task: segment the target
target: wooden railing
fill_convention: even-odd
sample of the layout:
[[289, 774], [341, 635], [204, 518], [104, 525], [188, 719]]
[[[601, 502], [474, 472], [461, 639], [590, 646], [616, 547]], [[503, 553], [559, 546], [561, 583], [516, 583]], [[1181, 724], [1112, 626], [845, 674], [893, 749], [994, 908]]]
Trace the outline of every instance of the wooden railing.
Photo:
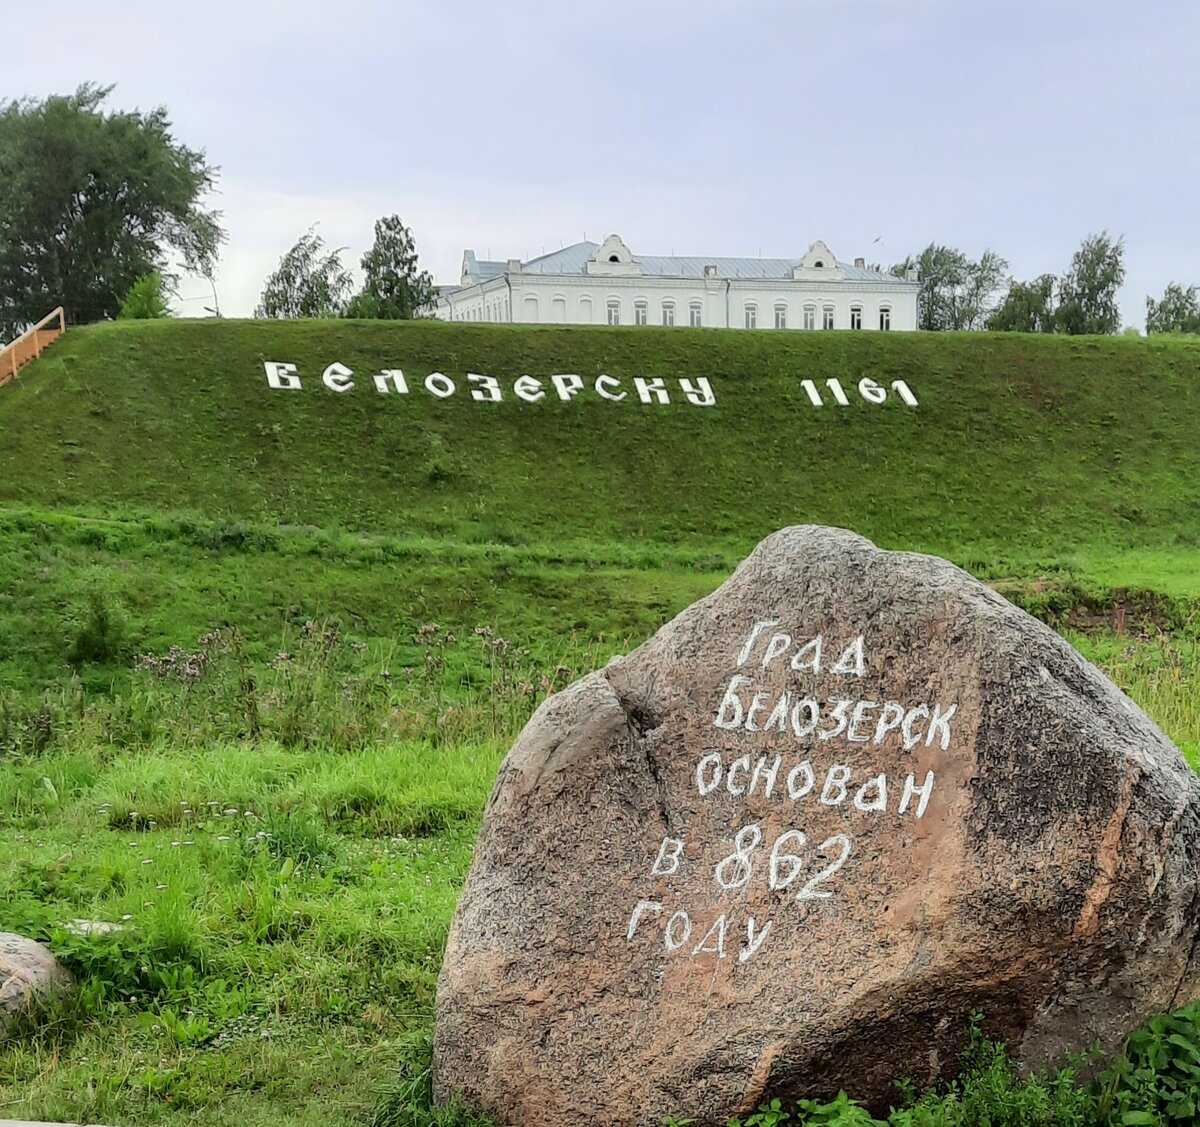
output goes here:
[[12, 380], [23, 366], [34, 359], [65, 331], [65, 314], [61, 305], [10, 344], [0, 350], [0, 386]]

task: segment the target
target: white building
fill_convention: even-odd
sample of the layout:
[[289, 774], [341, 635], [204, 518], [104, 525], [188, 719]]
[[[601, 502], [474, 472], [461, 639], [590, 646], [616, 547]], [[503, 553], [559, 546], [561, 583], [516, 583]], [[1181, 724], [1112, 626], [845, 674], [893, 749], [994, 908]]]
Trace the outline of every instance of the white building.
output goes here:
[[618, 235], [609, 235], [602, 244], [584, 241], [532, 260], [479, 261], [472, 250], [465, 251], [460, 285], [440, 288], [435, 312], [445, 320], [569, 324], [647, 325], [768, 329], [916, 330], [919, 283], [914, 272], [902, 279], [867, 267], [861, 257], [852, 265], [838, 261], [823, 241], [816, 241], [801, 260], [635, 256]]

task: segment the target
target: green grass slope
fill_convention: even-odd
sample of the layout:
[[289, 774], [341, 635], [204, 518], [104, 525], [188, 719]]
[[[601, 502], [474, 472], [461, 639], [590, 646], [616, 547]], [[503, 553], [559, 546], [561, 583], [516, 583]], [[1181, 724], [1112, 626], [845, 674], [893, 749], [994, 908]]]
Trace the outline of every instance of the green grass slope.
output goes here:
[[[851, 527], [885, 544], [961, 554], [965, 547], [1018, 553], [1189, 550], [1200, 545], [1200, 344], [1119, 338], [1051, 338], [982, 334], [789, 333], [346, 322], [167, 322], [111, 324], [74, 331], [0, 394], [0, 503], [118, 515], [137, 510], [189, 511], [216, 520], [311, 525], [481, 543], [638, 542], [743, 548], [780, 525], [807, 520]], [[516, 376], [618, 376], [630, 396], [608, 403], [587, 389], [572, 401], [521, 402], [511, 391]], [[869, 404], [854, 389], [861, 378], [907, 381], [921, 405]], [[850, 393], [850, 406], [813, 407], [799, 385], [837, 377]], [[631, 393], [632, 376], [665, 378], [678, 402], [644, 405]], [[491, 373], [505, 389], [501, 403], [472, 402], [464, 385], [467, 372]], [[703, 409], [683, 403], [676, 380], [709, 377], [718, 403]], [[269, 390], [263, 360], [297, 364], [303, 390]], [[383, 368], [402, 368], [412, 389], [408, 396], [378, 395], [370, 377]], [[322, 371], [335, 360], [355, 371], [355, 389], [338, 395], [321, 386]], [[420, 386], [435, 369], [457, 380], [459, 392], [441, 401]]]
[[[1182, 342], [963, 335], [802, 334], [324, 322], [159, 322], [74, 329], [0, 396], [0, 926], [46, 940], [80, 978], [76, 998], [0, 1042], [0, 1115], [121, 1124], [262, 1127], [322, 1123], [465, 1127], [467, 1118], [430, 1111], [421, 1079], [441, 947], [498, 761], [540, 699], [643, 638], [723, 580], [752, 542], [786, 522], [815, 521], [850, 526], [883, 544], [947, 554], [1059, 627], [1156, 719], [1194, 765], [1200, 757], [1200, 449], [1200, 346]], [[1106, 1092], [1111, 1116], [1051, 1115], [1037, 1090], [1039, 1122], [1140, 1123], [1157, 1106], [1195, 1108], [1194, 1075], [1137, 1056]], [[676, 402], [519, 400], [513, 381], [560, 373], [665, 379]], [[869, 404], [856, 391], [859, 379], [904, 380], [921, 402]], [[976, 1088], [1014, 1123], [1027, 1107], [989, 1072]], [[474, 402], [463, 384], [468, 371], [493, 375], [505, 391], [501, 403]], [[709, 378], [718, 402], [706, 409], [681, 401], [678, 379]], [[266, 360], [298, 365], [301, 391], [269, 390]], [[354, 371], [355, 388], [339, 395], [321, 386], [322, 371], [336, 360]], [[73, 918], [124, 922], [112, 936], [78, 936], [61, 926]], [[377, 395], [372, 375], [402, 367], [412, 392]], [[457, 381], [459, 394], [440, 401], [421, 387], [435, 369]], [[1172, 1019], [1175, 1045], [1194, 1039], [1195, 1016]], [[1055, 1091], [1074, 1106], [1093, 1098], [1066, 1082]], [[836, 406], [824, 381], [839, 379], [851, 402]], [[827, 402], [814, 408], [800, 383], [815, 380]]]

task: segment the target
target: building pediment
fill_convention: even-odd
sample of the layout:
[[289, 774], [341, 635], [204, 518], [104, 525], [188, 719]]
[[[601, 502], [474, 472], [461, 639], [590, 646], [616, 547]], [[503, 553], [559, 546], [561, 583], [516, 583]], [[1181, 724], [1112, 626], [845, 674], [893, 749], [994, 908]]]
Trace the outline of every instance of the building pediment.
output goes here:
[[631, 251], [618, 234], [609, 234], [586, 266], [586, 273], [593, 275], [609, 275], [636, 276], [642, 274], [642, 267], [633, 257]]
[[841, 280], [845, 274], [840, 268], [836, 257], [822, 240], [817, 240], [811, 244], [807, 252], [793, 270], [793, 278], [797, 280]]

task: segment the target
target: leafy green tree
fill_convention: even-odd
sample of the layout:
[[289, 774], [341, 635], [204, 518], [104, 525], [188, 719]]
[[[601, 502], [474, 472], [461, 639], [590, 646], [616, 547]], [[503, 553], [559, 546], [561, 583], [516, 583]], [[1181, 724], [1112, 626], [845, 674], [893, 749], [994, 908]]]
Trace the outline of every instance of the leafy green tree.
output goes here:
[[413, 236], [397, 214], [376, 220], [374, 231], [374, 244], [361, 260], [364, 277], [363, 291], [351, 301], [347, 316], [389, 319], [412, 319], [433, 304], [433, 281], [428, 272], [417, 270], [418, 257]]
[[1058, 304], [1055, 317], [1057, 331], [1069, 334], [1112, 334], [1120, 330], [1121, 322], [1115, 295], [1125, 277], [1123, 237], [1115, 241], [1105, 232], [1087, 236], [1073, 256], [1070, 268], [1060, 281], [1058, 288]]
[[891, 268], [891, 273], [902, 278], [912, 269], [917, 269], [922, 285], [919, 301], [918, 328], [929, 331], [972, 330], [982, 329], [993, 306], [996, 293], [1003, 286], [1009, 263], [991, 250], [985, 250], [978, 260], [972, 260], [955, 248], [932, 243], [915, 258], [911, 256]]
[[1011, 279], [1008, 292], [1003, 300], [988, 318], [986, 326], [989, 330], [1034, 333], [1054, 332], [1056, 325], [1054, 296], [1058, 278], [1052, 274], [1043, 274], [1029, 283]]
[[1197, 287], [1193, 285], [1186, 288], [1172, 282], [1166, 288], [1161, 300], [1156, 302], [1152, 297], [1147, 296], [1146, 334], [1174, 332], [1181, 333], [1200, 333], [1200, 303], [1197, 298]]
[[164, 281], [160, 272], [153, 271], [136, 282], [123, 300], [119, 314], [119, 319], [161, 319], [172, 315], [167, 302]]
[[343, 316], [353, 282], [340, 257], [342, 248], [326, 251], [323, 239], [316, 233], [314, 224], [283, 257], [278, 268], [266, 281], [255, 316], [263, 318], [324, 318]]
[[61, 304], [71, 324], [113, 318], [137, 280], [165, 267], [169, 256], [178, 256], [187, 270], [211, 273], [223, 236], [218, 212], [204, 209], [201, 202], [215, 183], [216, 171], [201, 152], [176, 141], [164, 107], [146, 113], [105, 111], [104, 105], [113, 88], [86, 83], [72, 95], [0, 102], [0, 338], [6, 338]]

